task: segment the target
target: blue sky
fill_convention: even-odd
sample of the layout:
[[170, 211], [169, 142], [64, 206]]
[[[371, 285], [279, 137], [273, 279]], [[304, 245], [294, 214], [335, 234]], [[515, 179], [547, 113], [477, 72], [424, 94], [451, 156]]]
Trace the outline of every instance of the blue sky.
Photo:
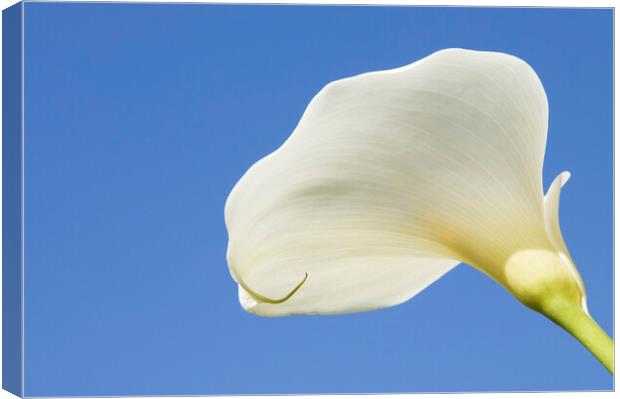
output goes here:
[[538, 72], [550, 101], [550, 123], [544, 171], [545, 188], [564, 169], [574, 174], [562, 194], [561, 221], [565, 239], [586, 284], [590, 312], [611, 335], [613, 311], [612, 194], [612, 44], [613, 14], [611, 10], [369, 7], [71, 4], [26, 3], [25, 10], [25, 279], [25, 392], [27, 396], [62, 395], [398, 392], [446, 391], [611, 390], [613, 378], [576, 340], [541, 316], [525, 308], [493, 281], [463, 264], [405, 304], [380, 311], [334, 316], [262, 318], [242, 312], [225, 260], [227, 238], [223, 218], [224, 201], [232, 187], [249, 166], [278, 147], [288, 137], [311, 98], [328, 82], [355, 74], [405, 65], [442, 48], [455, 47], [508, 52], [524, 59]]

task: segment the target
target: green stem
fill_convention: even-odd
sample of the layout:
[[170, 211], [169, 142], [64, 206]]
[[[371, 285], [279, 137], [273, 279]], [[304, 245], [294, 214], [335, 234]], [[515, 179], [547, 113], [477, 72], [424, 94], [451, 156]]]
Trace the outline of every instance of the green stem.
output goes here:
[[578, 305], [562, 301], [549, 301], [546, 306], [542, 306], [541, 312], [572, 335], [584, 345], [609, 371], [613, 376], [614, 372], [614, 345], [613, 341], [601, 327]]

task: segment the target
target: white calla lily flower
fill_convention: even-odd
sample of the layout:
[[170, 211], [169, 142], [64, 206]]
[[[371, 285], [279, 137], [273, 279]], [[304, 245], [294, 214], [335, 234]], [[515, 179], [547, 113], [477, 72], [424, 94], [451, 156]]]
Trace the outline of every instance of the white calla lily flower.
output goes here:
[[239, 298], [244, 310], [264, 316], [279, 316], [295, 314], [330, 314], [365, 311], [396, 305], [406, 301], [460, 263], [465, 262], [497, 281], [526, 305], [545, 314], [570, 331], [553, 308], [567, 308], [588, 318], [584, 285], [566, 247], [559, 226], [559, 192], [571, 174], [561, 173], [543, 196], [542, 171], [548, 120], [548, 105], [544, 89], [534, 70], [519, 58], [501, 53], [447, 48], [403, 68], [367, 73], [328, 84], [310, 103], [294, 132], [280, 148], [251, 167], [235, 186], [226, 202], [225, 217], [229, 235], [228, 266], [239, 287]]

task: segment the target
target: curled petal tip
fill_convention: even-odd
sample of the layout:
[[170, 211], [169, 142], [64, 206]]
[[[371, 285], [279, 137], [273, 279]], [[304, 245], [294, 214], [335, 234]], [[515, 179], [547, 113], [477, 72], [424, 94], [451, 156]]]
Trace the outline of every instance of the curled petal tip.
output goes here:
[[276, 299], [268, 297], [258, 293], [250, 288], [241, 278], [237, 279], [239, 284], [255, 301], [259, 303], [278, 304], [284, 303], [292, 297], [305, 283], [308, 277], [308, 273], [305, 274], [301, 281], [289, 292], [284, 296], [280, 298]]
[[568, 182], [571, 177], [572, 176], [570, 171], [565, 171], [560, 174], [561, 184], [563, 186]]

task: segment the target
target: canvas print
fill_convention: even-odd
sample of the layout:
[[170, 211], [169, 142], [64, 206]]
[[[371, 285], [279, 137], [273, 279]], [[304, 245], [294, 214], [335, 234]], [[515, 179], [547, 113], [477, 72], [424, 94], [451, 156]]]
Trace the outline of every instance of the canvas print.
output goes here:
[[613, 391], [613, 10], [604, 8], [526, 8], [22, 2], [3, 11], [3, 388], [22, 397], [555, 391]]

